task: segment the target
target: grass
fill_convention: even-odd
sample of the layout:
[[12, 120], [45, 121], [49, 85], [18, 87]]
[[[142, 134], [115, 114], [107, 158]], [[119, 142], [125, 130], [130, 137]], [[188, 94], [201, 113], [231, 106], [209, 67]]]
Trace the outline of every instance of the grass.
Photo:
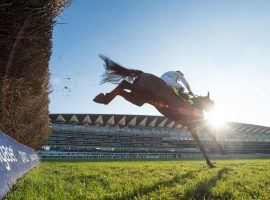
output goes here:
[[208, 168], [203, 161], [199, 160], [145, 161], [124, 161], [72, 162], [64, 162], [46, 161], [42, 163], [20, 180], [17, 183], [12, 192], [7, 195], [6, 200], [19, 199], [35, 200], [38, 199], [79, 199], [83, 200], [88, 199], [104, 199], [108, 200], [121, 199], [208, 199], [270, 199], [270, 159], [250, 159], [248, 160], [215, 160], [216, 168], [212, 169]]

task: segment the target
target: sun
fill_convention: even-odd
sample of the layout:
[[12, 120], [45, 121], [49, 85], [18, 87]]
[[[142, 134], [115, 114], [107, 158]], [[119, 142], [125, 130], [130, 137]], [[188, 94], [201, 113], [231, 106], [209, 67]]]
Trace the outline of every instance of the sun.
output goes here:
[[211, 112], [205, 112], [204, 114], [205, 118], [209, 123], [212, 127], [219, 129], [223, 127], [225, 123], [224, 115], [223, 115], [221, 111], [216, 108], [216, 109]]

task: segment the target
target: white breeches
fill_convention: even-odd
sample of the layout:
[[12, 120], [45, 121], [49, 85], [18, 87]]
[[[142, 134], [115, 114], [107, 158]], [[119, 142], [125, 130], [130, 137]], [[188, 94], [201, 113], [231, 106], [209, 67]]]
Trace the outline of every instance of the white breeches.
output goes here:
[[169, 86], [174, 87], [178, 89], [184, 88], [183, 89], [185, 88], [179, 83], [169, 78], [165, 77], [161, 77], [162, 80], [166, 82]]

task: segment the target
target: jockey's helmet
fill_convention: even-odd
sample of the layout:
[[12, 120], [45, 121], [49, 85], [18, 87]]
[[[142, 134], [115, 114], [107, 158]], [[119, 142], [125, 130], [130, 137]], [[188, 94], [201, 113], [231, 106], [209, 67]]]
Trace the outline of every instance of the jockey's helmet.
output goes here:
[[175, 71], [178, 73], [183, 76], [185, 75], [180, 71], [178, 70], [179, 71]]

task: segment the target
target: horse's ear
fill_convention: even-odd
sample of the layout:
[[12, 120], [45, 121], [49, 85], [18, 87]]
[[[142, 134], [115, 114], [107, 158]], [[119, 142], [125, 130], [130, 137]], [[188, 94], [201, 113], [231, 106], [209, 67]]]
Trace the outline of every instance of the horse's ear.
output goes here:
[[207, 97], [210, 98], [210, 94], [208, 90]]

